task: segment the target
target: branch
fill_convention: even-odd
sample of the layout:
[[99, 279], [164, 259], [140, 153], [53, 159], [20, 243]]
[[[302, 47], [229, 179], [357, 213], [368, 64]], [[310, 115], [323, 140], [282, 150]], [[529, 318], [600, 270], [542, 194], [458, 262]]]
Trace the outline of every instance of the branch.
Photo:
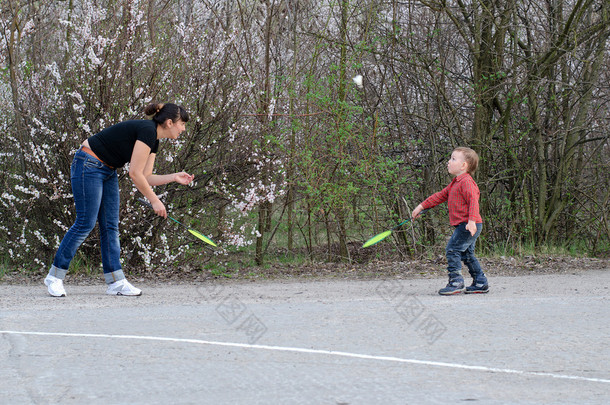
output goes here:
[[304, 114], [287, 114], [279, 113], [269, 114], [261, 113], [245, 114], [241, 114], [241, 116], [269, 116], [269, 115], [273, 116], [277, 116], [284, 117], [282, 116], [291, 117], [306, 117], [319, 115], [324, 114], [331, 114], [331, 112], [327, 111], [320, 111], [320, 112]]

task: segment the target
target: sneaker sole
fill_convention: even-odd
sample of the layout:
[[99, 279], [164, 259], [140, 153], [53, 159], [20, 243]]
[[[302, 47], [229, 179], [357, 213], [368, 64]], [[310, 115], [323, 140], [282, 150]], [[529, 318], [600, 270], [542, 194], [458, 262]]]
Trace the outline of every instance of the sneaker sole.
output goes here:
[[457, 291], [447, 292], [440, 292], [439, 290], [439, 295], [456, 295], [461, 294], [465, 292], [464, 290], [455, 290]]
[[116, 296], [123, 296], [127, 297], [136, 296], [141, 296], [142, 294], [142, 292], [141, 292], [138, 294], [123, 294], [119, 292], [115, 293], [107, 293], [107, 295]]
[[489, 290], [477, 290], [475, 291], [466, 291], [463, 293], [468, 294], [484, 294], [489, 292]]

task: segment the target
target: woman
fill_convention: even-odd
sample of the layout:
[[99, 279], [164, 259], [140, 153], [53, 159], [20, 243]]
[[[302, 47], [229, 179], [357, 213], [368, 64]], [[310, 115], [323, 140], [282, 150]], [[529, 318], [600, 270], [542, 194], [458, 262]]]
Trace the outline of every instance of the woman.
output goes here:
[[174, 104], [151, 104], [144, 109], [146, 116], [152, 116], [151, 120], [131, 120], [122, 122], [107, 128], [84, 141], [74, 157], [71, 168], [71, 182], [76, 210], [76, 221], [64, 237], [56, 254], [48, 275], [44, 281], [51, 296], [58, 297], [67, 296], [62, 282], [69, 268], [70, 263], [79, 247], [97, 223], [99, 224], [102, 261], [105, 280], [108, 285], [107, 294], [113, 295], [140, 296], [142, 291], [126, 281], [120, 262], [119, 221], [119, 190], [116, 170], [129, 162], [129, 175], [135, 186], [151, 203], [156, 214], [167, 218], [166, 208], [151, 187], [174, 182], [186, 185], [192, 182], [194, 177], [184, 172], [162, 175], [153, 175], [153, 169], [160, 138], [177, 139], [185, 129], [185, 124], [189, 119], [188, 113], [181, 107]]

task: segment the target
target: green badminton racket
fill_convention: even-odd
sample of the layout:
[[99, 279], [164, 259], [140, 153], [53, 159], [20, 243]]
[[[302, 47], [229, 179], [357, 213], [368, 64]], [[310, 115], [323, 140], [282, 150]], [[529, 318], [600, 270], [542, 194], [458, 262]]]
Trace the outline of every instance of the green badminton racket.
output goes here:
[[[188, 227], [179, 221], [168, 215], [167, 217], [187, 230], [193, 235], [199, 239], [212, 246], [217, 247], [217, 244], [214, 242], [209, 238], [197, 231]], [[151, 204], [147, 201], [141, 198], [136, 199], [142, 204], [152, 209], [153, 208]]]
[[[386, 231], [376, 235], [371, 238], [364, 243], [362, 247], [364, 248], [372, 246], [378, 243], [386, 238], [390, 235], [391, 235], [393, 231], [412, 220], [412, 218], [409, 218], [404, 221], [400, 223], [392, 228]], [[420, 212], [420, 215], [429, 210], [425, 209]]]

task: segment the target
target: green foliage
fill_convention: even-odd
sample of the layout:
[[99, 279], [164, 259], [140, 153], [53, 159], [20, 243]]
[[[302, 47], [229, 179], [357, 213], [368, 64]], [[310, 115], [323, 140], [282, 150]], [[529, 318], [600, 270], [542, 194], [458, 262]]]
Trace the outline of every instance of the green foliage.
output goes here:
[[2, 280], [7, 273], [11, 272], [11, 266], [8, 257], [4, 256], [0, 256], [0, 281], [2, 281]]
[[500, 244], [486, 247], [482, 256], [493, 257], [513, 257], [517, 258], [541, 256], [576, 257], [586, 257], [591, 255], [590, 242], [583, 240], [578, 240], [568, 245], [564, 244], [557, 245], [551, 244], [546, 244], [542, 245], [529, 242], [522, 242], [510, 244]]

